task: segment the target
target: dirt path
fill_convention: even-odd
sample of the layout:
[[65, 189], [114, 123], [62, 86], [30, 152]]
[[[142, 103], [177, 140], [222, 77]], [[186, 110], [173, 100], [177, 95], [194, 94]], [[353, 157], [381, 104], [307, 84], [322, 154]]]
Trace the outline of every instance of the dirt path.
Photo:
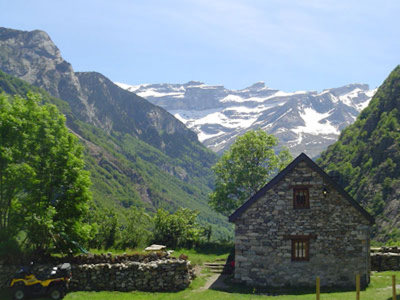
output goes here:
[[[200, 287], [197, 291], [204, 291], [209, 289], [224, 290], [228, 289], [229, 287], [225, 284], [225, 280], [230, 276], [226, 275], [217, 273], [215, 274], [213, 273], [207, 280], [204, 286]], [[195, 269], [197, 276], [202, 276], [201, 272], [203, 268], [204, 267], [196, 266]]]

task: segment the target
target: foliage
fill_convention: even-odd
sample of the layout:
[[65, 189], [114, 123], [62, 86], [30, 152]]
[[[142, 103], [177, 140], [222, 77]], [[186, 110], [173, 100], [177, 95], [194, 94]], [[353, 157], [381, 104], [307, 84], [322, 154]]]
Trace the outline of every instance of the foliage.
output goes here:
[[156, 215], [152, 217], [142, 208], [132, 207], [124, 211], [123, 216], [118, 216], [115, 210], [111, 209], [101, 209], [94, 207], [90, 210], [85, 221], [91, 225], [90, 238], [86, 246], [96, 252], [103, 250], [111, 251], [114, 253], [120, 253], [132, 251], [137, 252], [143, 249], [151, 243], [164, 244], [171, 248], [182, 247], [193, 248], [193, 250], [206, 255], [211, 253], [215, 253], [219, 255], [229, 252], [233, 249], [233, 243], [229, 241], [218, 240], [210, 241], [209, 237], [212, 233], [211, 226], [203, 227], [197, 223], [198, 212], [187, 209], [180, 209], [172, 214], [165, 210], [159, 209]]
[[181, 208], [172, 214], [163, 209], [159, 209], [154, 218], [154, 229], [153, 242], [159, 244], [165, 245], [172, 248], [183, 247], [191, 248], [200, 241], [200, 237], [203, 235], [204, 231], [196, 221], [198, 215], [198, 211], [192, 211], [186, 208]]
[[22, 231], [26, 233], [25, 245], [30, 245], [35, 251], [49, 251], [51, 246], [56, 245], [65, 249], [70, 247], [64, 241], [60, 242], [58, 237], [65, 235], [76, 241], [85, 241], [89, 228], [82, 223], [82, 219], [86, 211], [86, 204], [91, 196], [89, 190], [90, 182], [89, 175], [84, 169], [82, 148], [74, 135], [70, 133], [65, 125], [65, 118], [58, 111], [54, 105], [41, 105], [40, 96], [28, 93], [27, 98], [0, 96], [0, 231], [2, 236], [7, 236], [10, 240]]
[[151, 221], [151, 217], [145, 212], [143, 208], [132, 207], [123, 212], [126, 220], [125, 225], [121, 229], [121, 241], [117, 246], [122, 249], [129, 248], [133, 249], [139, 246], [147, 245], [151, 235], [152, 234], [150, 230], [153, 225]]
[[105, 249], [109, 249], [115, 246], [120, 239], [120, 226], [119, 222], [118, 217], [115, 211], [111, 209], [101, 209], [94, 207], [92, 207], [87, 218], [87, 222], [91, 225], [92, 229], [88, 243], [88, 248]]
[[[92, 226], [91, 237], [88, 243], [88, 247], [92, 249], [114, 249], [118, 251], [121, 249], [134, 249], [147, 246], [150, 242], [165, 245], [172, 248], [179, 248], [184, 247], [191, 248], [197, 246], [200, 250], [206, 245], [214, 245], [216, 242], [205, 242], [211, 233], [211, 227], [204, 228], [197, 223], [198, 212], [185, 208], [178, 209], [175, 213], [170, 213], [163, 209], [159, 209], [153, 217], [146, 213], [144, 209], [132, 206], [124, 211], [123, 216], [118, 216], [113, 209], [105, 209], [94, 208], [90, 210], [87, 221]], [[227, 249], [225, 243], [223, 249]], [[230, 248], [233, 245], [229, 244]]]
[[400, 242], [400, 238], [394, 230], [400, 225], [391, 213], [394, 209], [398, 210], [398, 192], [400, 185], [400, 169], [398, 165], [400, 158], [400, 115], [399, 111], [400, 105], [400, 66], [397, 66], [378, 90], [368, 106], [361, 113], [354, 124], [344, 129], [340, 136], [339, 140], [322, 153], [318, 163], [331, 175], [338, 178], [339, 182], [357, 201], [365, 206], [369, 212], [375, 216], [377, 220], [378, 227], [374, 237], [382, 242], [393, 242], [393, 238]]
[[226, 215], [229, 215], [268, 182], [277, 172], [282, 170], [292, 159], [291, 155], [287, 149], [282, 149], [277, 156], [274, 149], [278, 143], [277, 138], [260, 129], [255, 131], [249, 131], [237, 139], [231, 147], [229, 151], [225, 152], [217, 163], [213, 168], [216, 178], [215, 188], [214, 192], [210, 194], [210, 206], [215, 210]]

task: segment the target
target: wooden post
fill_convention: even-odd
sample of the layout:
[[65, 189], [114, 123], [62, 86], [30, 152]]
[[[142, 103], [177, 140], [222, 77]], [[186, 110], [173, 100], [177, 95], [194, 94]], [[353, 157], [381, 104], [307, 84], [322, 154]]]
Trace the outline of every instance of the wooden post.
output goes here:
[[396, 300], [396, 276], [394, 275], [392, 275], [392, 299], [395, 300]]
[[360, 276], [358, 273], [356, 276], [356, 300], [360, 300]]
[[317, 277], [316, 280], [316, 300], [320, 300], [320, 277]]

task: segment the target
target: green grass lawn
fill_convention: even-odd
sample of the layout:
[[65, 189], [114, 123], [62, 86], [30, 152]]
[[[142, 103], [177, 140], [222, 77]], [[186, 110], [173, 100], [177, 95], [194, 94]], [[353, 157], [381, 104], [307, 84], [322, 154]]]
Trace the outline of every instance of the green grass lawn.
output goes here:
[[[304, 300], [315, 299], [315, 293], [312, 291], [305, 291], [295, 290], [277, 295], [268, 296], [256, 290], [236, 285], [229, 285], [229, 280], [227, 283], [230, 287], [228, 291], [204, 290], [200, 289], [205, 283], [210, 273], [205, 273], [195, 279], [189, 288], [183, 291], [175, 293], [125, 292], [72, 292], [67, 294], [64, 300], [146, 300], [175, 300], [182, 299], [205, 300], [218, 300], [265, 299], [288, 300]], [[371, 279], [371, 283], [367, 289], [361, 292], [360, 300], [392, 300], [391, 281], [391, 275], [395, 274], [400, 284], [400, 272], [381, 272], [377, 273], [373, 272]], [[321, 300], [355, 300], [355, 291], [339, 292], [327, 292], [322, 288]], [[12, 299], [5, 290], [0, 295], [1, 300]], [[35, 298], [38, 300], [43, 300], [46, 298]], [[399, 295], [396, 299], [400, 299]]]
[[221, 260], [222, 261], [226, 261], [227, 258], [229, 254], [228, 252], [223, 251], [215, 253], [206, 253], [203, 251], [192, 249], [182, 249], [174, 251], [171, 255], [171, 256], [178, 257], [182, 254], [184, 254], [188, 256], [188, 260], [190, 260], [192, 265], [203, 265], [204, 262], [213, 262]]

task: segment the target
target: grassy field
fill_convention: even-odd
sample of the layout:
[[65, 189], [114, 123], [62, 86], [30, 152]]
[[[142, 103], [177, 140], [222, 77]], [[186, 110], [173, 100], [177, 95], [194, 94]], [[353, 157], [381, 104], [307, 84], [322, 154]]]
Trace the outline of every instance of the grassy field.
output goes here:
[[[64, 300], [161, 300], [178, 300], [182, 299], [205, 300], [221, 300], [264, 299], [287, 300], [304, 300], [315, 299], [315, 293], [312, 291], [306, 291], [296, 290], [278, 293], [271, 291], [269, 296], [267, 291], [262, 292], [235, 284], [235, 285], [229, 283], [229, 278], [226, 282], [229, 288], [225, 291], [211, 290], [202, 290], [201, 288], [206, 282], [210, 274], [206, 272], [195, 279], [189, 288], [183, 291], [174, 293], [124, 292], [72, 292], [67, 294]], [[391, 275], [394, 274], [400, 279], [400, 272], [373, 272], [371, 283], [367, 289], [361, 292], [360, 300], [392, 300], [391, 281]], [[321, 300], [355, 300], [355, 291], [326, 291], [322, 288]], [[0, 300], [6, 300], [11, 298], [7, 291], [2, 291], [0, 294]], [[38, 300], [45, 300], [45, 298], [35, 298]], [[399, 295], [396, 299], [400, 299]], [[398, 288], [400, 295], [400, 288]]]

